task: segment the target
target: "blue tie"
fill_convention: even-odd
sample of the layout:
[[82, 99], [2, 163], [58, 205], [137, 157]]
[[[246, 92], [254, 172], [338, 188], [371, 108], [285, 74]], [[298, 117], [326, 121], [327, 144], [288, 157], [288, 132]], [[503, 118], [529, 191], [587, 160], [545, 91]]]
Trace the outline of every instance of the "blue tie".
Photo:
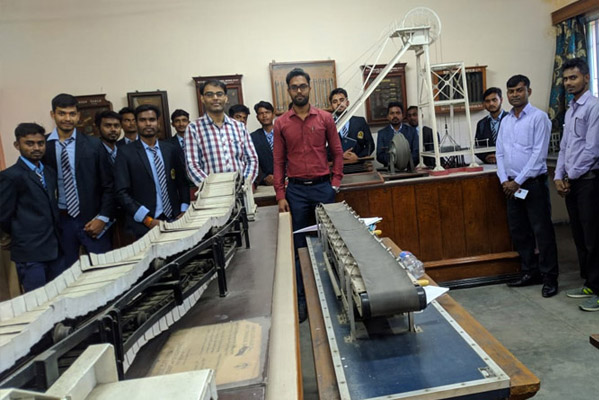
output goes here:
[[349, 121], [340, 129], [339, 133], [341, 137], [341, 138], [345, 138], [347, 136], [349, 128]]
[[62, 148], [60, 157], [61, 159], [61, 166], [63, 177], [63, 183], [67, 208], [67, 212], [71, 217], [75, 218], [80, 214], [79, 205], [79, 201], [75, 187], [73, 174], [68, 157], [67, 147], [70, 143], [74, 142], [75, 138], [71, 137], [63, 142], [59, 142]]
[[158, 149], [155, 147], [148, 147], [153, 154], [154, 163], [157, 171], [158, 179], [160, 186], [160, 194], [162, 201], [163, 208], [163, 212], [169, 219], [173, 217], [173, 212], [172, 207], [169, 200], [168, 194], [166, 177], [164, 165], [161, 159], [158, 155]]
[[44, 177], [42, 168], [36, 168], [34, 171], [35, 173], [38, 177], [43, 187], [46, 188], [46, 185]]
[[272, 132], [268, 133], [265, 132], [266, 137], [270, 147], [271, 151], [273, 150], [274, 142], [274, 134]]

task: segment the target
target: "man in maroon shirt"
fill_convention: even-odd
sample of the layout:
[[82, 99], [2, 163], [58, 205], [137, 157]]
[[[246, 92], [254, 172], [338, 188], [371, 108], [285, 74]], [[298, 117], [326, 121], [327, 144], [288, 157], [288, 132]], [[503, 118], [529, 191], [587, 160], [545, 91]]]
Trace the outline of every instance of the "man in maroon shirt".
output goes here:
[[[292, 108], [275, 121], [273, 158], [274, 166], [274, 186], [280, 212], [291, 212], [293, 231], [309, 226], [314, 220], [315, 207], [320, 203], [330, 203], [334, 201], [343, 176], [343, 153], [337, 129], [330, 113], [310, 106], [309, 102], [310, 90], [310, 76], [300, 68], [294, 68], [286, 77], [288, 92], [292, 100]], [[298, 258], [296, 252], [296, 270], [298, 293], [298, 303], [300, 322], [306, 319], [306, 303]], [[305, 234], [294, 234], [294, 249], [306, 247]], [[328, 164], [327, 144], [333, 161], [332, 176]], [[285, 179], [287, 175], [289, 185], [285, 189]]]

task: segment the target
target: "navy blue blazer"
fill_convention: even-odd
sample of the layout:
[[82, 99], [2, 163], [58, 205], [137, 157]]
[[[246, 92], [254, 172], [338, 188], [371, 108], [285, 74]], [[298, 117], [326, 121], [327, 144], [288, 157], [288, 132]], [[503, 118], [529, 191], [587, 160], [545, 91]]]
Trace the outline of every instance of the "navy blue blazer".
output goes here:
[[165, 140], [166, 141], [172, 144], [177, 146], [178, 147], [183, 151], [183, 149], [180, 144], [178, 137], [179, 136], [175, 134], [175, 135]]
[[[112, 172], [112, 166], [107, 152], [98, 138], [86, 135], [82, 132], [77, 132], [75, 143], [75, 170], [77, 189], [79, 200], [80, 215], [86, 223], [99, 215], [114, 218], [115, 199]], [[56, 150], [55, 141], [47, 142], [43, 163], [56, 171], [57, 169]]]
[[374, 141], [369, 126], [366, 121], [365, 118], [357, 116], [352, 116], [349, 121], [350, 125], [349, 126], [347, 137], [349, 137], [356, 140], [356, 144], [353, 148], [353, 152], [359, 157], [365, 157], [370, 155], [375, 150]]
[[[125, 212], [125, 229], [132, 233], [137, 237], [143, 236], [149, 229], [141, 223], [136, 222], [133, 218], [139, 207], [143, 205], [150, 210], [149, 216], [153, 217], [156, 209], [156, 196], [157, 190], [154, 180], [151, 167], [145, 149], [140, 140], [119, 149], [115, 164], [115, 187], [118, 200]], [[181, 203], [190, 203], [190, 193], [187, 185], [185, 168], [180, 155], [181, 148], [162, 140], [159, 144], [164, 163], [167, 181], [167, 188], [170, 202], [175, 216], [180, 213]]]
[[251, 133], [251, 137], [258, 156], [259, 162], [259, 175], [256, 181], [260, 184], [264, 184], [264, 178], [269, 175], [272, 175], [274, 167], [273, 160], [273, 152], [271, 149], [267, 139], [262, 128], [260, 128], [255, 131]]
[[[378, 131], [377, 136], [376, 157], [379, 162], [385, 166], [388, 166], [389, 160], [388, 149], [393, 138], [394, 131], [391, 125], [387, 125], [386, 127]], [[418, 165], [419, 159], [419, 142], [417, 130], [406, 123], [401, 123], [400, 132], [405, 136], [410, 146], [413, 162], [414, 160], [414, 165]]]
[[58, 256], [59, 248], [57, 193], [57, 181], [56, 172], [47, 166], [44, 167], [45, 189], [37, 175], [19, 158], [16, 164], [0, 173], [0, 228], [12, 236], [11, 247], [11, 259], [16, 262], [46, 262], [55, 260]]
[[130, 144], [125, 141], [125, 137], [124, 137], [120, 139], [116, 142], [117, 147], [126, 146], [124, 145]]
[[[478, 121], [476, 129], [475, 140], [475, 146], [480, 147], [495, 146], [496, 144], [495, 139], [494, 141], [490, 123], [490, 118], [488, 114], [487, 116]], [[486, 164], [485, 158], [489, 155], [493, 154], [495, 153], [490, 152], [488, 153], [477, 153], [477, 157]], [[502, 121], [504, 117], [508, 115], [504, 110], [500, 116], [500, 123], [498, 126], [498, 131]]]

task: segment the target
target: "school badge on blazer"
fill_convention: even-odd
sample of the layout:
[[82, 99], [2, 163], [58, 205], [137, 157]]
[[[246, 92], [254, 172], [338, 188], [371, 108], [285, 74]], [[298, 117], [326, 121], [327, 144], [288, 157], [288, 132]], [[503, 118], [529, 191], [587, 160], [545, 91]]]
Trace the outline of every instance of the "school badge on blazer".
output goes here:
[[171, 169], [170, 173], [172, 181], [173, 180], [175, 180], [176, 176], [175, 169], [173, 169], [175, 168]]
[[359, 139], [363, 139], [364, 137], [364, 133], [363, 131], [359, 131], [357, 135], [358, 140]]

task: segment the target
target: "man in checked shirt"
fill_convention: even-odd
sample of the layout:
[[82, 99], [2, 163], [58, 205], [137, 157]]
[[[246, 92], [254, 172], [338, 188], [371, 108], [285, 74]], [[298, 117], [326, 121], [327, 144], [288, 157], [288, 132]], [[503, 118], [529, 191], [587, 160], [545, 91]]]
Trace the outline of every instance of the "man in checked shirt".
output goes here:
[[185, 152], [187, 173], [193, 183], [197, 186], [211, 173], [240, 171], [244, 178], [253, 182], [258, 172], [258, 158], [252, 141], [244, 124], [229, 117], [225, 113], [225, 104], [227, 103], [226, 86], [223, 82], [216, 80], [209, 80], [200, 86], [201, 100], [207, 113], [189, 124], [185, 133]]

